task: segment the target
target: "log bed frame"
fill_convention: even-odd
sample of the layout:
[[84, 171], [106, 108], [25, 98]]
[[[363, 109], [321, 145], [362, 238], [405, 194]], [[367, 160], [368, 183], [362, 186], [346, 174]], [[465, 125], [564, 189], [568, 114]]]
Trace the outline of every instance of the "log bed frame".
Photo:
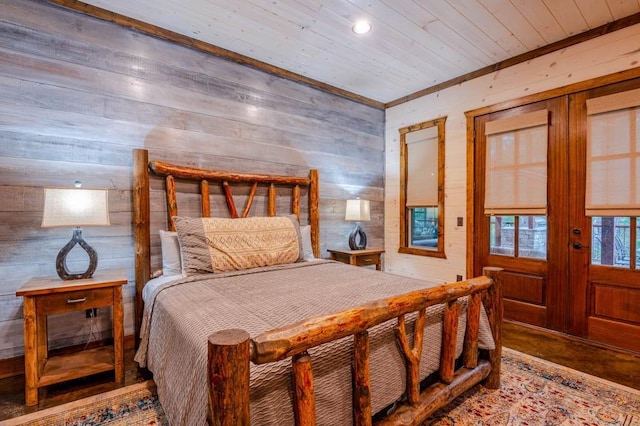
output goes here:
[[[292, 359], [294, 395], [294, 412], [297, 425], [315, 425], [315, 406], [312, 362], [308, 350], [316, 346], [348, 336], [353, 336], [353, 410], [354, 426], [372, 425], [371, 394], [369, 372], [369, 346], [368, 329], [387, 320], [397, 319], [396, 330], [400, 348], [406, 363], [406, 398], [387, 416], [376, 415], [376, 425], [418, 425], [439, 408], [443, 407], [465, 391], [480, 383], [494, 390], [500, 387], [501, 327], [503, 313], [500, 268], [485, 268], [483, 276], [396, 296], [337, 313], [309, 318], [294, 324], [265, 332], [252, 338], [246, 331], [237, 329], [219, 331], [211, 335], [208, 342], [209, 421], [214, 425], [249, 425], [249, 365], [273, 362], [288, 358]], [[231, 217], [248, 217], [257, 185], [268, 185], [268, 215], [276, 216], [276, 186], [293, 187], [291, 213], [300, 216], [300, 187], [308, 187], [309, 217], [314, 255], [319, 258], [319, 191], [317, 170], [311, 170], [308, 178], [304, 177], [251, 174], [208, 170], [179, 166], [157, 161], [149, 162], [147, 149], [135, 149], [133, 155], [133, 182], [136, 292], [135, 309], [136, 343], [138, 339], [143, 309], [142, 290], [147, 281], [154, 276], [151, 269], [150, 202], [150, 172], [164, 179], [167, 198], [168, 229], [175, 230], [172, 217], [178, 215], [175, 178], [200, 183], [202, 217], [210, 217], [209, 182], [220, 182]], [[419, 368], [427, 306], [444, 304], [443, 331], [438, 381], [420, 392]], [[461, 367], [456, 370], [455, 352], [459, 307], [457, 299], [468, 296], [467, 321]], [[496, 346], [495, 350], [478, 350], [478, 341], [481, 305], [486, 309]], [[251, 184], [246, 208], [240, 216], [237, 211], [229, 182]], [[410, 346], [405, 325], [405, 315], [418, 312], [413, 338], [414, 346]]]

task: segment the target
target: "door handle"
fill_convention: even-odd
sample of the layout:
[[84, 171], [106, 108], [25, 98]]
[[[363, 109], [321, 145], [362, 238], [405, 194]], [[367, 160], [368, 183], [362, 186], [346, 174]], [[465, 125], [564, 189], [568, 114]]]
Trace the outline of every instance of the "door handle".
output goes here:
[[577, 242], [573, 242], [572, 245], [573, 248], [576, 249], [590, 249], [590, 246], [582, 245], [581, 243]]

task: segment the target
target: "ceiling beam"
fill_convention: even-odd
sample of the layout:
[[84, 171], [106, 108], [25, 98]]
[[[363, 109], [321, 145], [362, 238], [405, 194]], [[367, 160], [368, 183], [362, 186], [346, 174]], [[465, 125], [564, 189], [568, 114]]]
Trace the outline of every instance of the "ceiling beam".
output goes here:
[[149, 35], [164, 39], [251, 67], [339, 96], [379, 109], [384, 109], [384, 103], [350, 92], [287, 70], [211, 44], [150, 24], [76, 0], [47, 0], [51, 3], [77, 11], [93, 17], [112, 22], [122, 26], [136, 30]]

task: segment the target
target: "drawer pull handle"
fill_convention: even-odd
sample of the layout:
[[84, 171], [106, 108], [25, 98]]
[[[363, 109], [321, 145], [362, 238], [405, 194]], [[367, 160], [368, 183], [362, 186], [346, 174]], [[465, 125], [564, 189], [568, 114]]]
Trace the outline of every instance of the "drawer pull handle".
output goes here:
[[368, 262], [370, 262], [374, 259], [370, 258], [363, 258], [363, 261]]
[[71, 304], [84, 302], [88, 299], [85, 297], [84, 298], [74, 299], [67, 299], [67, 304]]

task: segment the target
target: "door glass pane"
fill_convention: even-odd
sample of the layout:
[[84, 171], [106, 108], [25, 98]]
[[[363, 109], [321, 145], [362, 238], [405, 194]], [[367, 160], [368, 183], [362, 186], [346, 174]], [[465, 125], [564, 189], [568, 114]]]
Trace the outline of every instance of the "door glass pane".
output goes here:
[[515, 216], [490, 216], [490, 253], [510, 256], [514, 256], [514, 234], [515, 228], [514, 226]]
[[436, 250], [438, 246], [438, 207], [418, 207], [409, 209], [411, 218], [410, 225], [410, 234], [411, 238], [409, 246], [423, 248], [427, 250]]
[[518, 246], [518, 256], [523, 257], [541, 259], [546, 259], [547, 249], [547, 220], [546, 216], [518, 216], [519, 229]]
[[[637, 217], [636, 220], [636, 270], [640, 269], [640, 217]], [[640, 136], [638, 140], [640, 144]], [[639, 127], [639, 131], [640, 133], [640, 129]]]
[[630, 217], [592, 217], [592, 264], [623, 267], [630, 267]]

